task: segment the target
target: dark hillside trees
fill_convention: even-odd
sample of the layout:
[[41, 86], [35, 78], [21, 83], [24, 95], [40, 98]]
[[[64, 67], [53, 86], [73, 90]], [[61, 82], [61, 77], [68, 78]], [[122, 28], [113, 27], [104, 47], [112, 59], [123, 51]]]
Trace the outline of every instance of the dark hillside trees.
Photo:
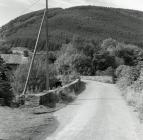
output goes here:
[[10, 77], [8, 73], [8, 69], [2, 58], [0, 56], [0, 98], [4, 98], [4, 100], [6, 105], [10, 105], [11, 102], [13, 98], [13, 94], [11, 88], [10, 81]]

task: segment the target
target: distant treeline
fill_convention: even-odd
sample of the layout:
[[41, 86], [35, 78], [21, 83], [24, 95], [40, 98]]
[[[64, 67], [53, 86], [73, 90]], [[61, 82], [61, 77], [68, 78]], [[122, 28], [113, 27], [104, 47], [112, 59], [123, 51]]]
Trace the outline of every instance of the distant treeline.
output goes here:
[[[143, 12], [130, 10], [121, 9], [107, 8], [91, 6], [79, 6], [81, 7], [76, 7], [65, 9], [56, 8], [54, 9], [49, 9], [48, 18], [49, 33], [50, 47], [54, 49], [59, 49], [63, 43], [67, 42], [71, 42], [73, 35], [78, 35], [84, 37], [85, 39], [89, 38], [98, 41], [100, 41], [110, 37], [122, 42], [133, 44], [143, 47], [143, 32], [142, 28], [143, 22]], [[42, 16], [43, 10], [38, 11], [23, 15], [11, 21], [0, 29], [0, 37], [6, 40], [11, 47], [16, 47], [18, 46], [23, 47], [27, 47], [32, 50], [37, 35], [40, 23]], [[38, 49], [41, 50], [44, 48], [45, 44], [45, 31], [45, 27], [44, 25], [42, 32]]]

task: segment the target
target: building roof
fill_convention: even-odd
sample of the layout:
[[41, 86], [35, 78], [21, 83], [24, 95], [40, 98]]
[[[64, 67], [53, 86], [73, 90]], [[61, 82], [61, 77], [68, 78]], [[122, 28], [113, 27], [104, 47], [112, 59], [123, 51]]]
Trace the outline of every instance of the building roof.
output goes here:
[[13, 51], [14, 50], [21, 51], [25, 51], [25, 50], [29, 51], [30, 50], [24, 47], [14, 47], [10, 49]]
[[7, 64], [19, 64], [17, 65], [21, 64], [25, 64], [28, 63], [28, 58], [21, 55], [15, 54], [0, 54], [1, 58], [3, 58], [3, 59], [6, 63]]

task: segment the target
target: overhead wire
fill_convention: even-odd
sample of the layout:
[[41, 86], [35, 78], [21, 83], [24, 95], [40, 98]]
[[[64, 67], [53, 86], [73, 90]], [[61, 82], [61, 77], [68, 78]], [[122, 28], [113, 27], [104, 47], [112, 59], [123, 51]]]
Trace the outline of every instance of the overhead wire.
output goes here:
[[28, 10], [29, 10], [34, 6], [40, 2], [40, 0], [37, 0], [35, 1], [27, 8], [22, 11], [21, 14], [22, 15], [28, 12]]

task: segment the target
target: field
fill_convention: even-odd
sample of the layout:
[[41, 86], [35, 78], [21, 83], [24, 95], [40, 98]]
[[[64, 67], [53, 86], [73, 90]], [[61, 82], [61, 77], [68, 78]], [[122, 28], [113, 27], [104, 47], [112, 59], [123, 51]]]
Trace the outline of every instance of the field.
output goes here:
[[44, 139], [45, 136], [47, 136], [53, 132], [56, 128], [58, 124], [56, 122], [55, 118], [52, 117], [52, 114], [47, 113], [45, 114], [41, 114], [37, 115], [33, 114], [25, 109], [13, 109], [6, 107], [0, 107], [0, 139], [13, 140], [38, 140], [39, 136], [41, 140]]

